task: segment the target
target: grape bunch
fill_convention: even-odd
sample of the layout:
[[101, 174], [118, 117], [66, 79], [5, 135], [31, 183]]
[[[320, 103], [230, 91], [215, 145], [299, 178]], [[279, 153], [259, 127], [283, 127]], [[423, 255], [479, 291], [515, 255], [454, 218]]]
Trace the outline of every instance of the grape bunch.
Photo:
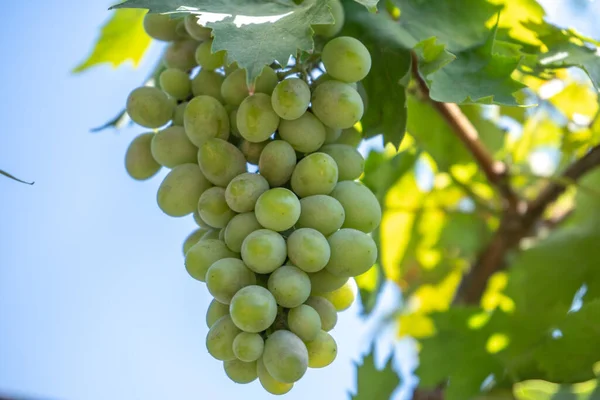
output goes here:
[[[226, 63], [226, 52], [212, 52], [211, 30], [198, 24], [193, 15], [181, 20], [149, 13], [145, 19], [145, 29], [153, 38], [171, 42], [164, 55], [165, 68], [155, 87], [145, 86], [133, 90], [127, 100], [127, 111], [134, 123], [156, 130], [136, 137], [126, 152], [126, 168], [131, 177], [142, 181], [155, 175], [162, 166], [170, 169], [157, 191], [158, 207], [169, 216], [180, 217], [192, 214], [199, 228], [188, 236], [183, 245], [186, 271], [196, 280], [204, 282], [213, 299], [206, 313], [208, 353], [223, 363], [226, 375], [237, 384], [257, 380], [271, 394], [285, 394], [311, 368], [322, 368], [335, 361], [337, 344], [329, 333], [337, 323], [337, 313], [349, 308], [356, 296], [356, 284], [352, 278], [368, 271], [376, 261], [377, 247], [370, 234], [379, 226], [382, 216], [379, 202], [368, 188], [356, 180], [363, 174], [364, 160], [357, 149], [362, 135], [354, 128], [365, 109], [357, 84], [369, 73], [371, 56], [364, 45], [352, 37], [335, 37], [306, 59], [296, 58], [286, 67], [265, 66], [253, 87], [246, 86], [246, 71]], [[330, 2], [336, 24], [312, 27], [323, 38], [337, 36], [344, 18], [339, 0]]]

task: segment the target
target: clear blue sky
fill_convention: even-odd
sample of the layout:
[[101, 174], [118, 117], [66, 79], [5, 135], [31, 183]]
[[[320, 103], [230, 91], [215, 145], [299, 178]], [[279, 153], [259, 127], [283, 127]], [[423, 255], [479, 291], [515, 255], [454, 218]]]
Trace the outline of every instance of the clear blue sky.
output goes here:
[[[195, 227], [191, 218], [171, 219], [160, 212], [155, 203], [156, 190], [164, 173], [145, 183], [134, 182], [124, 173], [123, 154], [133, 136], [144, 131], [137, 128], [91, 134], [89, 129], [109, 119], [122, 107], [129, 91], [143, 80], [157, 55], [156, 46], [138, 71], [125, 66], [115, 71], [103, 66], [76, 77], [68, 72], [85, 57], [107, 15], [107, 1], [33, 0], [22, 6], [10, 2], [3, 6], [4, 19], [0, 27], [0, 48], [3, 103], [0, 112], [3, 123], [0, 167], [24, 179], [37, 181], [33, 187], [0, 178], [0, 395], [20, 395], [43, 399], [85, 400], [224, 399], [271, 399], [258, 384], [235, 385], [226, 378], [220, 363], [209, 356], [205, 349], [205, 311], [210, 299], [203, 285], [193, 280], [185, 272], [181, 250], [182, 239]], [[360, 320], [357, 306], [342, 314], [333, 334], [338, 343], [339, 355], [332, 367], [309, 371], [286, 399], [344, 400], [354, 385], [354, 362], [367, 350], [377, 322]], [[393, 307], [398, 297], [392, 288], [386, 292], [383, 309]], [[404, 359], [408, 359], [410, 345], [400, 347]], [[380, 347], [389, 348], [385, 339]]]

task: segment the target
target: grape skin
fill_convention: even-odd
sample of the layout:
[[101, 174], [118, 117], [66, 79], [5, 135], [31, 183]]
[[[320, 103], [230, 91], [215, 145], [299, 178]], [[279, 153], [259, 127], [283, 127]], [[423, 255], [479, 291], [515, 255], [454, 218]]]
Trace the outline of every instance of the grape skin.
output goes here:
[[251, 173], [243, 173], [232, 179], [227, 186], [225, 195], [227, 203], [231, 209], [239, 213], [248, 212], [253, 211], [259, 197], [264, 193], [269, 190], [269, 185], [266, 179], [260, 175]]
[[286, 265], [275, 270], [270, 276], [268, 280], [268, 289], [273, 295], [280, 306], [287, 308], [291, 308], [298, 307], [306, 301], [310, 295], [311, 289], [310, 280], [307, 274], [298, 267]]
[[286, 330], [280, 330], [271, 334], [265, 342], [265, 346], [262, 360], [267, 370], [272, 377], [281, 382], [286, 383], [292, 383], [300, 380], [308, 368], [308, 352], [306, 347], [300, 338], [291, 332]]
[[348, 181], [344, 181], [338, 183], [330, 195], [339, 201], [343, 206], [345, 213], [345, 219], [342, 228], [352, 228], [367, 233], [374, 231], [381, 224], [382, 213], [380, 204], [374, 194], [364, 185], [358, 182]]
[[129, 94], [126, 105], [127, 113], [134, 122], [141, 126], [149, 128], [158, 128], [166, 124], [171, 118], [173, 114], [174, 106], [165, 93], [158, 89], [153, 87], [140, 87], [135, 89]]
[[225, 304], [229, 304], [232, 298], [238, 291], [244, 287], [256, 284], [256, 276], [241, 260], [234, 258], [224, 258], [213, 263], [208, 270], [206, 274], [206, 282], [208, 290], [215, 299], [220, 302]]
[[228, 377], [234, 382], [240, 384], [247, 384], [252, 382], [257, 379], [257, 365], [256, 361], [250, 362], [244, 362], [236, 359], [223, 362], [225, 372]]
[[319, 149], [324, 143], [326, 136], [325, 126], [311, 112], [307, 112], [298, 118], [291, 121], [283, 120], [280, 122], [278, 132], [282, 139], [289, 143], [296, 151], [303, 153], [310, 153]]
[[191, 94], [191, 82], [188, 74], [185, 72], [175, 68], [168, 68], [160, 74], [159, 78], [160, 88], [166, 93], [175, 99], [182, 100], [186, 99]]
[[259, 170], [261, 175], [265, 177], [271, 187], [276, 187], [281, 186], [289, 181], [296, 166], [297, 157], [295, 152], [290, 144], [282, 140], [274, 140], [265, 146], [259, 159]]
[[255, 211], [256, 216], [260, 224], [266, 228], [275, 231], [281, 232], [293, 227], [300, 215], [300, 202], [293, 192], [284, 188], [273, 188], [262, 193], [256, 202]]
[[301, 228], [294, 231], [288, 238], [287, 242], [288, 256], [292, 263], [305, 272], [313, 273], [323, 269], [328, 262], [330, 257], [330, 250], [328, 242], [324, 235], [318, 231], [310, 228]]
[[258, 360], [262, 356], [264, 349], [264, 341], [260, 334], [254, 333], [241, 332], [235, 337], [233, 344], [233, 349], [234, 353], [239, 360], [246, 362], [250, 362]]
[[310, 101], [311, 95], [309, 86], [303, 80], [296, 78], [290, 78], [279, 82], [273, 91], [271, 98], [272, 105], [275, 112], [284, 120], [294, 120], [299, 118], [307, 111]]
[[255, 272], [261, 274], [271, 273], [285, 262], [287, 255], [285, 239], [279, 233], [266, 229], [260, 229], [249, 234], [244, 240], [242, 244], [241, 255], [247, 266]]
[[182, 102], [174, 108], [173, 113], [172, 120], [172, 124], [175, 126], [184, 126], [184, 115], [188, 102]]
[[206, 95], [214, 98], [223, 104], [223, 99], [221, 95], [221, 87], [224, 80], [223, 76], [216, 72], [202, 69], [193, 79], [191, 82], [191, 90], [194, 96], [201, 96]]
[[345, 15], [343, 6], [339, 0], [329, 0], [329, 4], [334, 21], [334, 24], [316, 24], [312, 25], [312, 28], [316, 34], [327, 38], [335, 36], [340, 32], [344, 24], [345, 20]]
[[330, 301], [337, 311], [340, 312], [348, 309], [354, 302], [357, 290], [356, 282], [351, 277], [342, 287], [330, 292], [323, 293], [317, 295]]
[[346, 144], [351, 146], [357, 148], [362, 140], [362, 135], [356, 128], [353, 127], [342, 130], [339, 138], [334, 142], [337, 144]]
[[355, 148], [348, 145], [336, 144], [331, 144], [322, 147], [319, 151], [328, 154], [335, 160], [338, 167], [338, 182], [357, 179], [363, 174], [365, 161], [361, 154]]
[[191, 233], [187, 236], [183, 243], [183, 253], [184, 257], [185, 255], [190, 248], [194, 245], [205, 235], [208, 230], [207, 228], [198, 228]]
[[206, 315], [206, 323], [209, 330], [218, 320], [224, 316], [229, 315], [229, 305], [219, 302], [214, 298], [209, 305]]
[[[207, 233], [203, 236], [201, 240], [207, 240], [212, 239], [222, 241], [219, 239], [220, 233], [220, 229], [210, 228]], [[210, 265], [205, 268], [207, 269]]]
[[345, 212], [341, 203], [333, 197], [326, 195], [315, 195], [306, 197], [300, 199], [301, 209], [300, 216], [296, 224], [296, 228], [311, 228], [317, 230], [325, 236], [328, 236], [342, 227], [345, 219]]
[[338, 80], [345, 82], [357, 82], [366, 77], [370, 70], [371, 66], [371, 57], [366, 47], [357, 39], [350, 37], [338, 37], [329, 41], [323, 49], [322, 56], [322, 61], [329, 75]]
[[335, 129], [325, 126], [326, 136], [324, 143], [324, 145], [331, 144], [335, 142], [340, 138], [342, 133], [342, 129]]
[[239, 214], [232, 218], [225, 229], [224, 235], [224, 240], [228, 248], [238, 253], [241, 252], [242, 244], [245, 238], [251, 233], [262, 228], [253, 212], [249, 212], [245, 213]]
[[215, 238], [207, 238], [206, 235], [199, 242], [190, 248], [186, 254], [185, 261], [185, 266], [187, 271], [193, 278], [203, 282], [205, 281], [206, 273], [211, 265], [217, 261], [224, 258], [240, 258], [237, 254], [228, 249], [225, 243]]
[[337, 355], [337, 345], [333, 337], [328, 333], [322, 330], [321, 330], [313, 341], [307, 342], [305, 344], [307, 348], [309, 356], [309, 362], [308, 364], [310, 368], [323, 368], [331, 364], [335, 359]]
[[238, 146], [241, 151], [244, 155], [248, 163], [258, 165], [259, 160], [262, 152], [266, 146], [268, 144], [272, 141], [270, 139], [263, 142], [258, 143], [254, 143], [244, 140]]
[[312, 294], [318, 296], [318, 293], [324, 293], [333, 291], [340, 288], [347, 282], [348, 278], [344, 277], [337, 276], [332, 274], [325, 269], [323, 269], [317, 272], [309, 274], [309, 278], [311, 281]]
[[209, 353], [216, 359], [224, 361], [228, 361], [236, 359], [233, 350], [233, 342], [236, 336], [242, 331], [233, 323], [232, 319], [229, 315], [225, 315], [215, 322], [213, 326], [209, 330], [206, 340], [206, 346]]
[[342, 277], [349, 277], [361, 275], [370, 269], [375, 262], [377, 257], [377, 248], [373, 239], [367, 234], [358, 230], [352, 229], [344, 228], [331, 235], [328, 239], [331, 250], [331, 257], [326, 267], [327, 271], [334, 275]]
[[327, 195], [333, 190], [337, 183], [338, 177], [338, 169], [334, 159], [330, 156], [324, 153], [313, 153], [302, 159], [296, 166], [292, 174], [291, 181], [291, 185], [294, 192], [300, 197], [304, 197], [321, 194]]
[[225, 200], [225, 189], [218, 187], [213, 187], [206, 190], [200, 197], [198, 203], [198, 210], [201, 218], [210, 226], [214, 228], [225, 228], [230, 221], [236, 214], [236, 213], [229, 208]]
[[256, 93], [243, 100], [238, 109], [237, 114], [237, 126], [240, 133], [243, 138], [251, 142], [262, 142], [268, 139], [275, 131], [279, 125], [280, 119], [271, 106], [270, 96], [262, 93]]
[[312, 98], [312, 110], [322, 123], [331, 128], [336, 129], [343, 129], [350, 128], [362, 118], [364, 111], [364, 106], [361, 98], [357, 91], [347, 84], [339, 81], [331, 80], [321, 84], [314, 90]]
[[173, 168], [181, 164], [192, 163], [196, 161], [198, 149], [190, 141], [187, 136], [183, 127], [177, 126], [172, 126], [156, 133], [152, 139], [151, 146], [152, 155], [155, 160], [162, 165], [168, 168]]
[[265, 330], [274, 323], [277, 313], [277, 304], [275, 299], [271, 293], [266, 289], [257, 285], [251, 285], [240, 289], [233, 297], [230, 304], [230, 314], [233, 321], [238, 328], [249, 333], [257, 333]]
[[188, 14], [184, 20], [184, 25], [189, 35], [194, 39], [198, 41], [204, 41], [210, 39], [212, 31], [212, 29], [203, 26], [198, 23], [198, 17], [193, 14]]
[[196, 209], [198, 201], [203, 192], [212, 186], [209, 181], [205, 178], [197, 164], [183, 164], [173, 168], [161, 183], [157, 193], [157, 202], [160, 208], [165, 214], [175, 217], [181, 217], [190, 214]]
[[160, 170], [161, 166], [153, 157], [151, 151], [151, 143], [155, 133], [149, 133], [138, 135], [130, 144], [126, 152], [125, 159], [125, 168], [130, 177], [137, 180], [145, 180], [150, 178], [156, 174]]
[[[246, 82], [247, 73], [245, 69], [236, 69], [227, 76], [221, 88], [221, 94], [227, 104], [238, 107], [245, 98], [249, 96], [249, 91]], [[277, 75], [274, 70], [267, 66], [264, 67], [256, 81], [254, 93], [262, 93], [270, 95], [278, 83]]]
[[164, 55], [164, 64], [169, 68], [176, 68], [184, 71], [188, 71], [197, 66], [197, 63], [194, 55], [198, 44], [195, 40], [189, 39], [182, 40], [179, 40], [171, 43], [167, 48]]
[[169, 15], [157, 14], [145, 14], [143, 22], [143, 26], [146, 33], [151, 37], [156, 40], [169, 42], [178, 39], [179, 35], [177, 33], [176, 28], [180, 21], [180, 20], [171, 18]]
[[191, 142], [198, 147], [205, 141], [211, 138], [216, 138], [227, 139], [229, 134], [229, 119], [225, 109], [218, 100], [212, 97], [203, 95], [193, 98], [188, 104], [184, 113], [184, 128]]
[[262, 387], [268, 392], [274, 395], [282, 395], [288, 393], [293, 387], [293, 383], [286, 383], [280, 382], [271, 376], [264, 365], [263, 359], [262, 358], [258, 360], [257, 367], [258, 377]]
[[199, 147], [198, 154], [198, 163], [203, 173], [209, 181], [218, 186], [225, 187], [237, 176], [246, 172], [246, 161], [240, 150], [232, 144], [224, 140], [216, 138], [209, 138]]
[[321, 330], [321, 319], [317, 311], [308, 305], [302, 304], [300, 306], [290, 309], [287, 317], [287, 321], [290, 331], [297, 335], [304, 342], [310, 341], [315, 339]]
[[208, 70], [212, 71], [221, 67], [224, 65], [226, 57], [226, 52], [221, 50], [213, 53], [212, 48], [213, 40], [211, 39], [201, 43], [195, 50], [195, 60], [197, 64], [201, 66], [203, 70]]
[[315, 309], [319, 315], [321, 319], [322, 330], [327, 331], [332, 330], [335, 326], [337, 322], [337, 313], [333, 305], [327, 300], [321, 297], [315, 296], [310, 296], [305, 304]]

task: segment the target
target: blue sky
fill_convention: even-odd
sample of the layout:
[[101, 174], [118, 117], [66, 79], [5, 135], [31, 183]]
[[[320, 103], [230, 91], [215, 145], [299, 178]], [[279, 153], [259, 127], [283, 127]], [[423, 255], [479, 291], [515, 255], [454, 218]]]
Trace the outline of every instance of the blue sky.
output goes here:
[[[91, 134], [89, 129], [109, 119], [122, 107], [129, 91], [143, 80], [158, 53], [156, 45], [137, 71], [125, 65], [116, 71], [104, 66], [75, 77], [68, 72], [86, 56], [102, 22], [106, 19], [108, 3], [103, 0], [78, 1], [74, 0], [31, 0], [26, 7], [7, 2], [0, 30], [0, 51], [4, 56], [0, 69], [4, 102], [0, 114], [3, 123], [0, 167], [26, 180], [36, 180], [35, 186], [21, 185], [7, 179], [0, 180], [0, 395], [21, 395], [41, 399], [87, 400], [182, 399], [270, 399], [258, 384], [235, 385], [226, 378], [220, 363], [209, 356], [205, 349], [205, 311], [210, 299], [204, 286], [190, 278], [182, 265], [181, 242], [195, 226], [191, 218], [174, 219], [161, 213], [155, 203], [156, 190], [164, 173], [145, 183], [134, 182], [124, 173], [123, 158], [128, 142], [143, 129], [135, 128]], [[354, 384], [353, 363], [367, 350], [378, 321], [363, 322], [359, 317], [357, 305], [341, 315], [334, 333], [340, 354], [331, 367], [309, 371], [285, 399], [312, 399], [344, 400]], [[396, 303], [398, 297], [393, 288], [387, 290], [379, 315]], [[401, 359], [410, 359], [410, 345], [400, 347]], [[552, 7], [559, 3], [546, 0], [552, 15], [561, 15]], [[587, 33], [596, 28], [591, 21], [581, 28]], [[389, 340], [380, 344], [382, 350], [389, 349]]]

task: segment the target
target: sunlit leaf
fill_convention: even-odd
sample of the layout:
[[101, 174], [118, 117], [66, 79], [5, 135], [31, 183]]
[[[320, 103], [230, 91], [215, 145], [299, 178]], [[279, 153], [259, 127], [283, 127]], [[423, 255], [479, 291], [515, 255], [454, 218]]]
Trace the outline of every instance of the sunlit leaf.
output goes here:
[[360, 400], [389, 399], [396, 388], [400, 383], [400, 378], [396, 372], [392, 369], [392, 356], [387, 360], [383, 369], [378, 369], [375, 365], [374, 348], [371, 348], [369, 354], [364, 357], [360, 366], [357, 366], [357, 386], [356, 393], [352, 395], [351, 400]]

